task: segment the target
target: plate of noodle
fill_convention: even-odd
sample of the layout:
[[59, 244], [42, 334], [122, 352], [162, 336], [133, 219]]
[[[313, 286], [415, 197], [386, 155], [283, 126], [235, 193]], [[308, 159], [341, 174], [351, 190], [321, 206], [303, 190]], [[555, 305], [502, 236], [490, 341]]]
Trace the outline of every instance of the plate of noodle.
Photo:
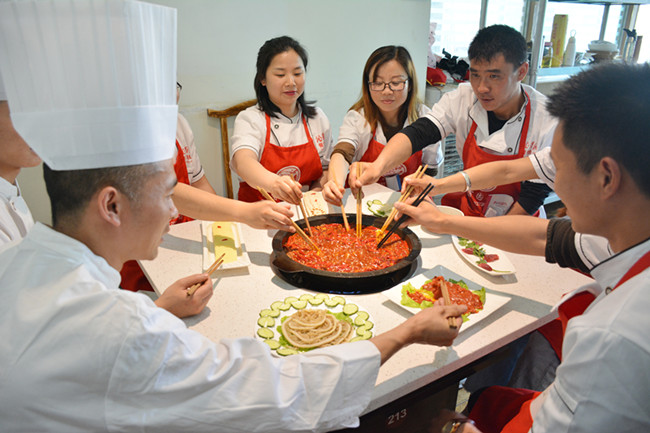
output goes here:
[[303, 293], [296, 296], [291, 296], [274, 302], [268, 307], [261, 310], [257, 322], [256, 337], [266, 343], [275, 355], [286, 356], [308, 351], [318, 348], [349, 342], [370, 339], [373, 335], [374, 323], [369, 314], [355, 303], [349, 302], [342, 296], [332, 296], [322, 293], [317, 294]]

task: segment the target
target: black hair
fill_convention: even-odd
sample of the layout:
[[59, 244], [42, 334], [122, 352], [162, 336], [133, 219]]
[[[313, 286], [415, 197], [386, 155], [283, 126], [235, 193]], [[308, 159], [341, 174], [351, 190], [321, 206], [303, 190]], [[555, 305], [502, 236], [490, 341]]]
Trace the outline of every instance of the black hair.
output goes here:
[[579, 169], [584, 173], [589, 173], [603, 157], [609, 156], [622, 165], [645, 195], [650, 197], [650, 152], [648, 148], [650, 133], [650, 65], [647, 63], [639, 65], [630, 65], [615, 63], [606, 63], [583, 71], [561, 84], [547, 101], [547, 108], [550, 114], [558, 118], [562, 127], [562, 137], [564, 145], [575, 154]]
[[76, 170], [52, 170], [47, 164], [43, 162], [43, 171], [47, 192], [50, 199], [53, 226], [58, 227], [65, 225], [75, 224], [96, 192], [107, 186], [112, 186], [127, 197], [131, 203], [137, 204], [144, 187], [148, 178], [165, 169], [163, 164], [156, 162], [146, 164], [116, 167]]
[[[308, 63], [308, 58], [306, 50], [294, 39], [288, 36], [280, 36], [266, 41], [258, 51], [256, 66], [256, 74], [254, 80], [254, 87], [259, 106], [269, 116], [276, 117], [281, 111], [270, 99], [267, 88], [261, 83], [265, 78], [267, 70], [273, 58], [277, 55], [288, 51], [293, 50], [300, 56], [306, 71]], [[304, 115], [308, 118], [313, 118], [316, 114], [316, 109], [312, 104], [316, 101], [306, 101], [304, 93], [298, 97], [297, 101], [301, 108]]]
[[515, 69], [527, 61], [528, 57], [526, 41], [522, 34], [513, 28], [505, 25], [492, 25], [482, 29], [476, 34], [469, 47], [468, 52], [468, 56], [471, 61], [477, 60], [482, 61], [491, 61], [499, 54], [503, 54], [505, 61], [513, 65]]

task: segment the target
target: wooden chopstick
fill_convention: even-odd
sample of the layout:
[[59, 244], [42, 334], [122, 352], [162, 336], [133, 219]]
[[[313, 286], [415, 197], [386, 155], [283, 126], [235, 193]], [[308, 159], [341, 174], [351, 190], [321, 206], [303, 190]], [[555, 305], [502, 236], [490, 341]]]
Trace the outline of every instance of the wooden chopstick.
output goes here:
[[[397, 210], [393, 207], [389, 215], [383, 225], [379, 232], [384, 232], [397, 212]], [[409, 185], [401, 195], [398, 202], [402, 202], [409, 198], [413, 190], [413, 186]], [[419, 167], [414, 174], [414, 179], [420, 179], [424, 175], [426, 170], [429, 166], [426, 164]]]
[[[344, 224], [346, 231], [349, 231], [350, 227], [348, 221], [345, 209], [343, 205], [343, 203], [342, 202], [340, 206], [341, 210]], [[329, 169], [331, 173], [334, 180], [335, 186], [339, 187], [334, 170], [335, 169], [331, 166], [330, 165]]]
[[[216, 271], [221, 264], [223, 264], [224, 258], [226, 253], [224, 252], [221, 256], [216, 259], [214, 263], [210, 266], [206, 272], [209, 276]], [[203, 283], [197, 283], [193, 285], [187, 290], [187, 297], [188, 297], [192, 296], [195, 292]]]
[[[291, 220], [292, 224], [296, 230], [299, 235], [319, 253], [321, 252], [317, 245], [311, 240], [295, 221]], [[257, 188], [264, 197], [268, 200], [275, 202], [275, 201], [263, 188], [259, 187]]]
[[[405, 222], [409, 215], [404, 214], [392, 225], [390, 230], [385, 234], [377, 245], [377, 250], [384, 245], [384, 244], [400, 225]], [[430, 182], [427, 186], [420, 194], [411, 205], [416, 207], [425, 199], [428, 194], [434, 187]]]
[[[448, 281], [444, 280], [442, 286], [441, 284], [441, 289], [444, 300], [446, 305], [452, 305], [451, 300], [449, 293], [448, 286]], [[456, 329], [457, 327], [456, 322], [456, 318], [454, 317], [448, 317], [448, 323], [450, 328], [452, 329]]]
[[304, 203], [304, 202], [301, 198], [300, 203], [300, 208], [304, 216], [305, 221], [309, 232], [310, 236], [313, 236], [309, 220], [309, 216], [307, 213]]
[[[356, 212], [356, 231], [357, 237], [361, 237], [362, 225], [362, 190], [360, 187], [357, 193]], [[357, 178], [361, 177], [361, 164], [357, 162]]]

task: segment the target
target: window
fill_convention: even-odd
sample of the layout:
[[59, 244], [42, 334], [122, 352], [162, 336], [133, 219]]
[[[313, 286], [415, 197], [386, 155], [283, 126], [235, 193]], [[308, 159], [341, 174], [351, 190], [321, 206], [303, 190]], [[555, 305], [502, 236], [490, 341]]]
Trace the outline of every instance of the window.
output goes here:
[[479, 27], [481, 0], [455, 0], [453, 1], [431, 1], [431, 9], [430, 22], [436, 23], [435, 37], [436, 39], [432, 49], [434, 54], [442, 55], [443, 48], [452, 55], [460, 57], [467, 57], [467, 53], [468, 47]]

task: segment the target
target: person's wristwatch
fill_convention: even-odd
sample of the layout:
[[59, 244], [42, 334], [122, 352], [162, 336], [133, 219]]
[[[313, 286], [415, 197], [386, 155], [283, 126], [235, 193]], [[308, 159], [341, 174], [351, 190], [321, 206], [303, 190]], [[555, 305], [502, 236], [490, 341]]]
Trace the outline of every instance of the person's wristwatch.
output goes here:
[[455, 419], [451, 420], [444, 425], [441, 431], [441, 433], [456, 433], [460, 428], [463, 424], [468, 423], [474, 425], [474, 421], [468, 418], [464, 418], [462, 419]]

